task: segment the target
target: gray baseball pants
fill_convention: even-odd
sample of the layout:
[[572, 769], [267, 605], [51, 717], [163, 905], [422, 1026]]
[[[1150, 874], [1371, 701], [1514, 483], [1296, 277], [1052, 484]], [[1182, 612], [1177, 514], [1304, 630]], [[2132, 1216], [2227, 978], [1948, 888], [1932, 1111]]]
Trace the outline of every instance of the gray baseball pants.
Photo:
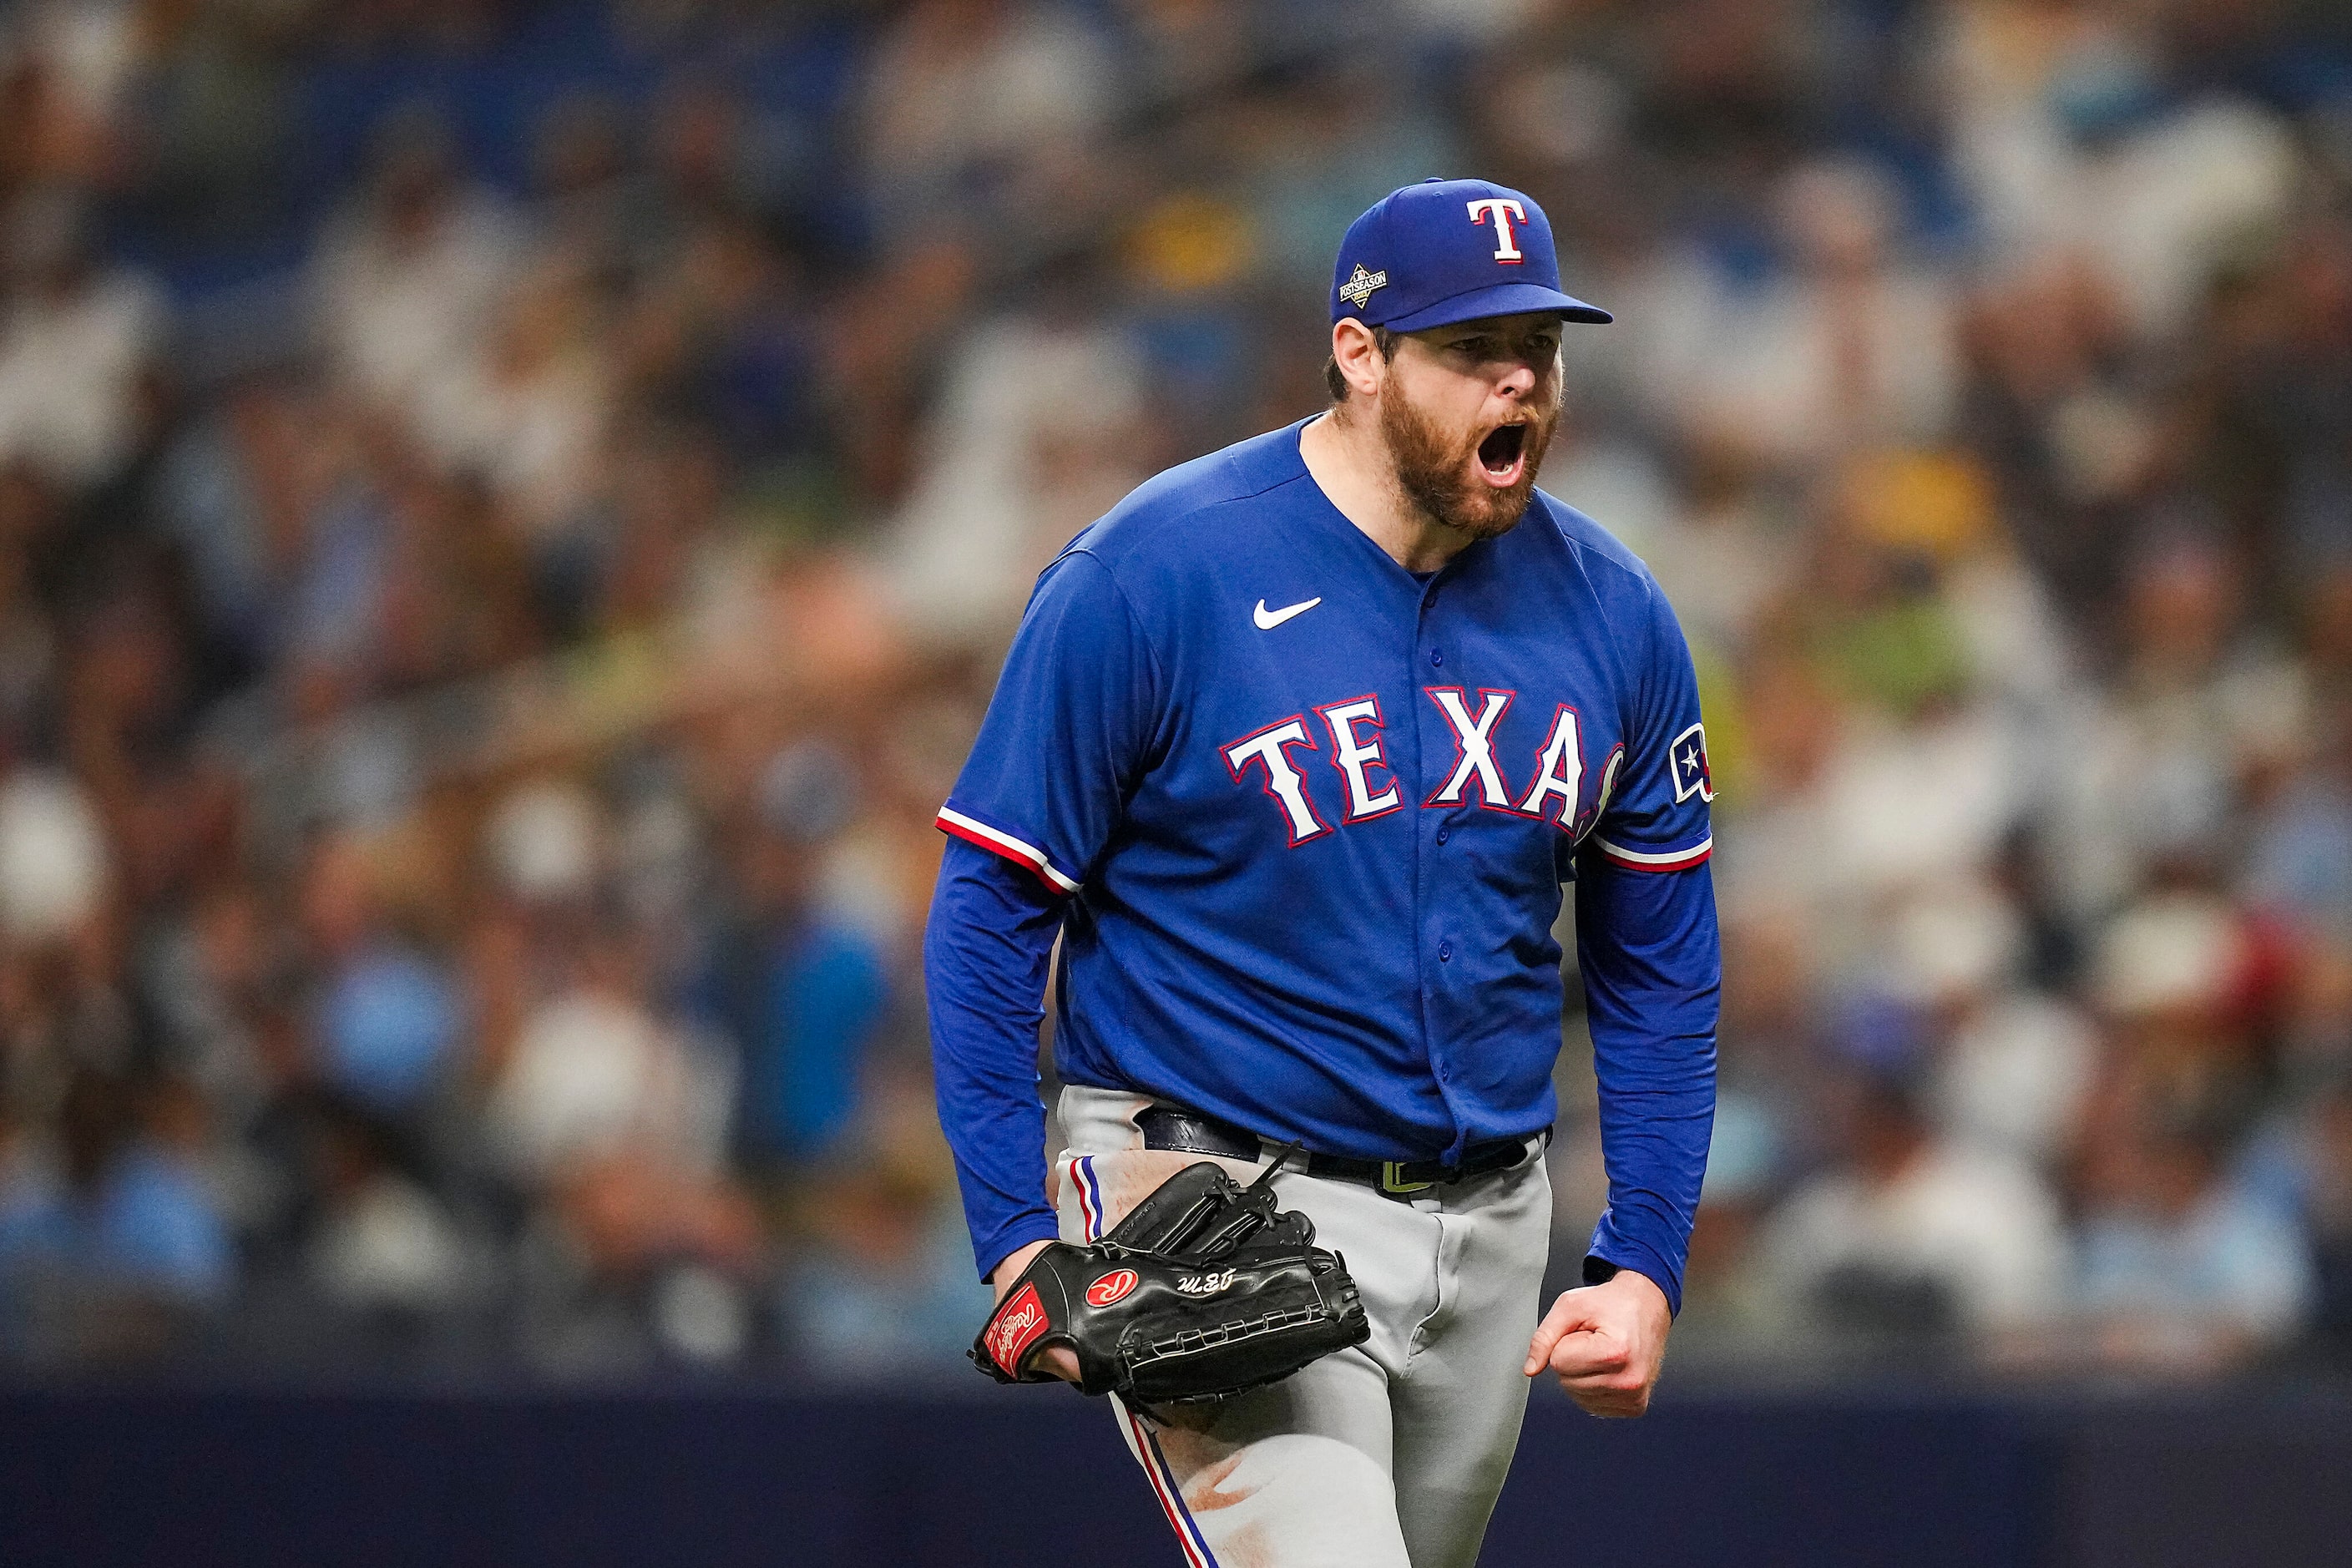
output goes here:
[[[1372, 1332], [1365, 1344], [1326, 1357], [1283, 1382], [1211, 1405], [1149, 1411], [1110, 1398], [1118, 1422], [1192, 1568], [1471, 1568], [1516, 1447], [1528, 1384], [1520, 1369], [1536, 1324], [1549, 1237], [1551, 1194], [1538, 1142], [1522, 1163], [1402, 1200], [1361, 1184], [1285, 1171], [1275, 1178], [1281, 1206], [1302, 1211], [1315, 1223], [1318, 1245], [1341, 1252], [1367, 1306]], [[1098, 1237], [1161, 1181], [1206, 1155], [1147, 1149], [1133, 1120], [1149, 1098], [1071, 1085], [1058, 1102], [1068, 1146], [1055, 1166], [1063, 1237], [1075, 1242]], [[1217, 1160], [1245, 1183], [1257, 1169], [1238, 1160]]]

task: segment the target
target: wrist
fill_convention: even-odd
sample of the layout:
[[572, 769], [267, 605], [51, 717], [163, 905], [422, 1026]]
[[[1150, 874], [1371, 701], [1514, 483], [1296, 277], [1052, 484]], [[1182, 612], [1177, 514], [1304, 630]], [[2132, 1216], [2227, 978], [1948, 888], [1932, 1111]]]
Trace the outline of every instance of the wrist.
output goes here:
[[999, 1277], [999, 1270], [1016, 1255], [1042, 1241], [1058, 1240], [1059, 1227], [1050, 1210], [1028, 1213], [993, 1231], [983, 1245], [976, 1237], [974, 1249], [978, 1278], [984, 1283], [993, 1283]]
[[1654, 1332], [1662, 1336], [1670, 1330], [1675, 1315], [1670, 1300], [1659, 1283], [1636, 1268], [1620, 1267], [1604, 1281], [1589, 1289], [1624, 1304], [1621, 1310], [1633, 1311]]
[[1040, 1239], [1024, 1244], [1003, 1258], [990, 1274], [989, 1281], [999, 1301], [1043, 1250], [1054, 1244], [1051, 1239]]
[[[1581, 1280], [1588, 1287], [1602, 1284], [1630, 1274], [1643, 1279], [1663, 1295], [1670, 1317], [1679, 1314], [1679, 1268], [1648, 1247], [1620, 1237], [1609, 1237], [1610, 1257], [1597, 1250], [1589, 1251], [1582, 1263]], [[1595, 1237], [1596, 1248], [1604, 1238]]]
[[1584, 1261], [1582, 1278], [1585, 1288], [1609, 1287], [1614, 1294], [1634, 1296], [1653, 1300], [1671, 1317], [1673, 1313], [1673, 1303], [1664, 1286], [1638, 1267], [1621, 1265], [1597, 1256], [1588, 1256]]

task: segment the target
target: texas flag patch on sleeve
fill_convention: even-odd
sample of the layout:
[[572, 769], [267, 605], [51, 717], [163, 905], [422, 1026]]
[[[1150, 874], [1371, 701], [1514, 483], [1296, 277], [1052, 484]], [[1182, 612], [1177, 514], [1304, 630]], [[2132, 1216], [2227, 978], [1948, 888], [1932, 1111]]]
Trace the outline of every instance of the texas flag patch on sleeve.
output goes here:
[[1670, 766], [1676, 805], [1696, 795], [1703, 803], [1711, 803], [1715, 797], [1707, 757], [1706, 737], [1702, 724], [1694, 723], [1675, 737], [1670, 749]]

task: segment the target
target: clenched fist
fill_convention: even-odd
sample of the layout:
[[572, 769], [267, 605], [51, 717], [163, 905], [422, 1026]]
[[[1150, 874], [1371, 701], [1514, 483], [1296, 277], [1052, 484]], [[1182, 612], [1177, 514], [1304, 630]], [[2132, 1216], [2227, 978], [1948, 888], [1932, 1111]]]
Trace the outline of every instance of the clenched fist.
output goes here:
[[1672, 1316], [1663, 1290], [1647, 1278], [1627, 1268], [1604, 1283], [1564, 1291], [1535, 1331], [1524, 1370], [1531, 1377], [1549, 1366], [1570, 1397], [1587, 1413], [1602, 1417], [1636, 1417], [1644, 1413], [1660, 1371]]

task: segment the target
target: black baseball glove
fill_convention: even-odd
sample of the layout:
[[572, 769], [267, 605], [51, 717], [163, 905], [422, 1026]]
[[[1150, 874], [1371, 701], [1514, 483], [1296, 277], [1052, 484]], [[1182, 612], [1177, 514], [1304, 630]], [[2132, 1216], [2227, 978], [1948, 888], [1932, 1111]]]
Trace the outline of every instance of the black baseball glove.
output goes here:
[[1278, 1161], [1245, 1190], [1219, 1166], [1205, 1161], [1189, 1166], [1154, 1190], [1099, 1242], [1086, 1247], [1055, 1242], [1044, 1249], [1004, 1296], [969, 1352], [982, 1371], [1002, 1383], [1052, 1381], [1050, 1374], [1028, 1370], [1040, 1350], [1056, 1344], [1073, 1349], [1088, 1394], [1114, 1392], [1140, 1405], [1168, 1405], [1222, 1398], [1284, 1378], [1320, 1357], [1367, 1340], [1370, 1325], [1356, 1286], [1337, 1253], [1313, 1246], [1313, 1226], [1304, 1214], [1276, 1209], [1271, 1184]]

